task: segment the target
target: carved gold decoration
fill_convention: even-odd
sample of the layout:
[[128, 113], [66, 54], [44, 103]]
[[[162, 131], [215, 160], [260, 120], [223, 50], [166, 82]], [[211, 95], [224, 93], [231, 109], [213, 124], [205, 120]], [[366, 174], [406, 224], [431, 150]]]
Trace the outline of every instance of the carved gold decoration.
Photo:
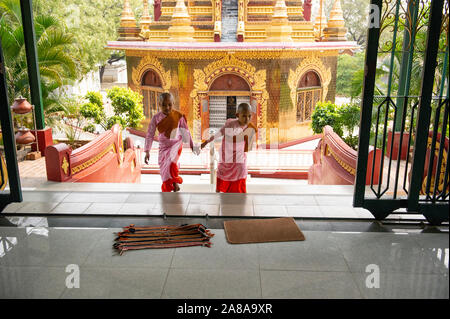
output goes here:
[[331, 147], [327, 147], [327, 152], [326, 150], [328, 156], [331, 155], [341, 167], [349, 173], [354, 176], [356, 175], [356, 168], [351, 167], [350, 165], [346, 163], [336, 155], [333, 151]]
[[237, 59], [234, 55], [230, 54], [221, 59], [213, 62], [206, 66], [203, 70], [199, 69], [194, 69], [194, 88], [191, 92], [190, 96], [193, 100], [194, 117], [194, 121], [200, 121], [200, 95], [206, 95], [209, 88], [215, 79], [225, 74], [235, 74], [245, 79], [251, 89], [253, 98], [255, 97], [260, 106], [260, 111], [257, 115], [257, 126], [260, 128], [267, 126], [267, 102], [269, 95], [266, 89], [266, 69], [256, 71], [256, 68], [247, 62]]
[[299, 82], [303, 75], [310, 71], [315, 71], [319, 75], [321, 83], [323, 90], [323, 95], [321, 99], [322, 100], [327, 97], [328, 87], [332, 77], [330, 68], [326, 68], [320, 58], [316, 56], [311, 56], [306, 58], [300, 63], [295, 71], [290, 70], [288, 79], [288, 83], [290, 90], [291, 99], [295, 107], [297, 103], [296, 99], [297, 95], [296, 93]]
[[245, 1], [247, 0], [239, 0], [238, 3], [238, 18], [237, 35], [240, 36], [244, 36], [245, 34], [245, 9], [246, 5]]
[[[291, 50], [287, 49], [279, 50], [255, 50], [249, 49], [247, 50], [237, 50], [233, 51], [233, 55], [238, 59], [255, 59], [259, 60], [276, 59], [281, 59], [304, 58], [315, 56], [323, 57], [328, 56], [338, 56], [339, 49], [335, 49], [323, 50], [323, 52], [300, 50]], [[132, 50], [126, 49], [126, 56], [143, 57], [150, 55], [156, 55], [161, 59], [190, 59], [194, 60], [215, 59], [221, 59], [228, 55], [228, 50], [188, 50], [184, 51], [166, 50]]]
[[140, 91], [142, 80], [143, 75], [150, 69], [157, 73], [161, 80], [163, 89], [166, 93], [170, 88], [172, 83], [171, 78], [170, 71], [165, 71], [165, 70], [159, 60], [155, 57], [147, 54], [141, 60], [139, 64], [136, 68], [132, 67], [132, 80], [134, 85], [137, 89], [137, 91]]
[[8, 182], [8, 175], [7, 168], [5, 160], [3, 156], [4, 155], [0, 153], [0, 168], [2, 172], [2, 173], [0, 176], [0, 190], [4, 190]]
[[61, 168], [63, 169], [65, 175], [69, 174], [68, 173], [69, 164], [66, 158], [67, 157], [63, 157]]
[[355, 176], [356, 174], [356, 169], [347, 164], [342, 160], [336, 156], [332, 151], [331, 153], [333, 157], [339, 164], [339, 165], [352, 175]]
[[238, 0], [238, 22], [245, 21], [245, 0]]
[[123, 162], [123, 156], [124, 150], [122, 134], [122, 130], [121, 129], [118, 135], [118, 139], [117, 144], [119, 148], [118, 153], [119, 157], [119, 161], [121, 165]]
[[[444, 184], [445, 174], [447, 163], [447, 158], [448, 154], [444, 147], [442, 155], [442, 160], [441, 165], [439, 169], [439, 173], [436, 172], [436, 176], [439, 176], [438, 189], [436, 192], [438, 194], [444, 192]], [[436, 177], [432, 175], [430, 182], [430, 190], [429, 195], [432, 196], [435, 190], [434, 188], [435, 184], [435, 178]], [[425, 176], [422, 183], [421, 194], [425, 196], [426, 192], [427, 176]], [[440, 142], [436, 142], [434, 153], [434, 156], [439, 157]], [[431, 149], [432, 142], [432, 138], [429, 136], [427, 144], [427, 149]], [[430, 159], [433, 155], [430, 151]], [[448, 191], [448, 185], [446, 185], [446, 191]], [[433, 173], [429, 171], [428, 174], [432, 174]]]
[[222, 15], [222, 0], [214, 0], [214, 21], [221, 21]]
[[111, 151], [115, 153], [117, 153], [116, 147], [114, 143], [108, 147], [94, 157], [87, 161], [71, 169], [71, 174], [73, 175], [93, 165], [108, 153]]

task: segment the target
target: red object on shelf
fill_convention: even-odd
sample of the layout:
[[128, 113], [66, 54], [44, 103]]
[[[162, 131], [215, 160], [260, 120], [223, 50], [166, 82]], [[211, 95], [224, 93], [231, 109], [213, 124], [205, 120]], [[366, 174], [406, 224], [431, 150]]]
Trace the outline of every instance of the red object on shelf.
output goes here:
[[32, 105], [23, 97], [22, 96], [20, 97], [15, 99], [15, 101], [11, 107], [12, 111], [17, 114], [25, 114], [29, 113], [32, 109]]

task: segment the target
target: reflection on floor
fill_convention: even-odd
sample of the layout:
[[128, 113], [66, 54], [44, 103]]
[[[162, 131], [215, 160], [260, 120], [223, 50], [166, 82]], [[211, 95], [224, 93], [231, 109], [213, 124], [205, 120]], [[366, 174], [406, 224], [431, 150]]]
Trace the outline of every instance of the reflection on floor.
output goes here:
[[[18, 216], [0, 217], [0, 298], [283, 298], [449, 298], [448, 264], [449, 252], [448, 226], [436, 228], [397, 223], [383, 224], [367, 221], [352, 222], [297, 219], [297, 223], [304, 233], [307, 240], [300, 242], [292, 242], [234, 245], [228, 244], [222, 227], [223, 221], [231, 218], [208, 217], [196, 218], [184, 216], [166, 218], [153, 216], [132, 217], [58, 216]], [[180, 224], [185, 222], [194, 223], [201, 222], [211, 229], [215, 235], [212, 248], [194, 247], [132, 251], [119, 256], [112, 249], [114, 234], [120, 227], [130, 223], [143, 224]], [[79, 289], [75, 276], [79, 272]]]

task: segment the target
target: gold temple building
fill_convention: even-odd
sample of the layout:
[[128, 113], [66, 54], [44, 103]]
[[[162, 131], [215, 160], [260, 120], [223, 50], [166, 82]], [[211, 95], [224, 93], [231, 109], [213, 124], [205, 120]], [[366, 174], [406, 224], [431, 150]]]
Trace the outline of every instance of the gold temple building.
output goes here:
[[[141, 131], [146, 132], [151, 117], [157, 112], [157, 98], [160, 92], [171, 92], [175, 98], [175, 108], [185, 114], [194, 139], [198, 142], [210, 128], [220, 128], [229, 117], [235, 117], [236, 106], [245, 101], [251, 105], [254, 123], [260, 131], [259, 143], [284, 143], [313, 135], [310, 125], [312, 111], [317, 101], [335, 101], [337, 56], [357, 48], [356, 43], [347, 41], [345, 25], [340, 0], [335, 0], [329, 17], [325, 16], [322, 2], [313, 3], [309, 0], [300, 1], [270, 0], [154, 0], [154, 14], [150, 17], [147, 0], [143, 0], [143, 14], [139, 23], [133, 14], [128, 0], [124, 0], [118, 40], [108, 42], [107, 49], [125, 50], [127, 64], [128, 86], [142, 94], [145, 118]], [[311, 6], [320, 6], [315, 21], [311, 21]]]

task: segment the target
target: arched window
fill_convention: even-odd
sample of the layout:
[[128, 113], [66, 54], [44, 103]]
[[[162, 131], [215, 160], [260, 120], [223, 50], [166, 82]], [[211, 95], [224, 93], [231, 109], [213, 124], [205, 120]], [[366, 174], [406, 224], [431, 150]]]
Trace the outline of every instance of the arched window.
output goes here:
[[299, 82], [297, 90], [297, 121], [299, 123], [311, 120], [311, 116], [317, 102], [322, 101], [322, 88], [320, 78], [318, 74], [313, 71], [309, 71], [303, 75]]
[[161, 80], [157, 73], [152, 70], [148, 70], [142, 77], [141, 89], [141, 93], [143, 96], [143, 102], [144, 114], [146, 118], [151, 119], [158, 111], [158, 95], [163, 92]]

